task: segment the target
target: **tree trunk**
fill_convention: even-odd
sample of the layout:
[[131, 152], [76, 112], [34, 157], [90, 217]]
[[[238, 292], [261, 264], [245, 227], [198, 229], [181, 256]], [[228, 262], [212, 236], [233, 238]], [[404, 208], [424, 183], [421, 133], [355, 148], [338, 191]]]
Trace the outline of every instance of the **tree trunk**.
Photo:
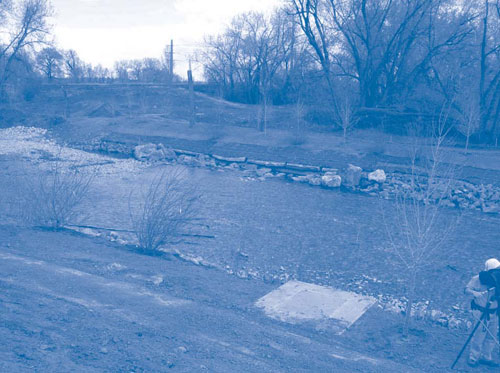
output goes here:
[[480, 69], [479, 92], [479, 98], [480, 120], [480, 130], [482, 134], [487, 134], [488, 130], [488, 118], [486, 98], [485, 88], [486, 70], [487, 69], [486, 62], [487, 27], [488, 27], [488, 17], [489, 9], [488, 0], [485, 0], [485, 15], [483, 19], [483, 26], [481, 42], [480, 49]]
[[411, 323], [413, 303], [414, 303], [415, 292], [416, 284], [416, 269], [410, 267], [407, 296], [407, 300], [405, 312], [405, 319], [403, 329], [403, 335], [405, 338], [408, 337]]
[[261, 114], [262, 116], [260, 120], [259, 121], [259, 126], [258, 128], [260, 132], [266, 132], [267, 122], [267, 99], [266, 95], [263, 95], [261, 103]]

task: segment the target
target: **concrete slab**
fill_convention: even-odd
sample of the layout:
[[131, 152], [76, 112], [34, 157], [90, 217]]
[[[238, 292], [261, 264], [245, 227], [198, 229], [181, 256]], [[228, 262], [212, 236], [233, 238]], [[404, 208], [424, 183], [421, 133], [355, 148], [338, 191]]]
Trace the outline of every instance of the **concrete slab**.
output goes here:
[[376, 301], [373, 297], [361, 295], [332, 288], [293, 280], [288, 282], [277, 289], [260, 298], [255, 304], [257, 307], [262, 308], [269, 317], [285, 322], [294, 324], [298, 323], [315, 322], [322, 323], [327, 321], [329, 326], [335, 333], [340, 334], [358, 320]]

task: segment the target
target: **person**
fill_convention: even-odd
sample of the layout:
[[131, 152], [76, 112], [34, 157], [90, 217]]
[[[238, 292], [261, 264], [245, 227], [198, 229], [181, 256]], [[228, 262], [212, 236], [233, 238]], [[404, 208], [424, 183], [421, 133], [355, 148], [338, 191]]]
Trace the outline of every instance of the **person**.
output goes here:
[[[470, 366], [476, 366], [483, 364], [493, 366], [498, 366], [492, 355], [497, 342], [498, 334], [498, 301], [494, 299], [495, 293], [495, 288], [489, 288], [480, 282], [479, 275], [475, 275], [469, 282], [466, 287], [465, 292], [473, 297], [471, 304], [472, 312], [473, 316], [476, 321], [480, 320], [484, 312], [487, 312], [471, 341], [469, 358], [468, 362]], [[490, 258], [485, 263], [485, 272], [496, 268], [500, 268], [500, 261], [495, 258]]]

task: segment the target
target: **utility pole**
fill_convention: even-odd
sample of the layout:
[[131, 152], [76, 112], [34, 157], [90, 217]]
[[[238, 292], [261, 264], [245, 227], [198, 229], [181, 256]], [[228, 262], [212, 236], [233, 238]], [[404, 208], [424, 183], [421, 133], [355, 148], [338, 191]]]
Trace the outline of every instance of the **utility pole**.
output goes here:
[[190, 126], [193, 126], [195, 123], [195, 113], [194, 92], [194, 86], [192, 74], [191, 64], [191, 60], [189, 60], [189, 70], [187, 71], [188, 79], [189, 96], [190, 116]]
[[174, 73], [174, 66], [173, 49], [173, 39], [171, 39], [170, 48], [170, 75], [169, 80], [170, 78], [170, 83], [173, 83]]

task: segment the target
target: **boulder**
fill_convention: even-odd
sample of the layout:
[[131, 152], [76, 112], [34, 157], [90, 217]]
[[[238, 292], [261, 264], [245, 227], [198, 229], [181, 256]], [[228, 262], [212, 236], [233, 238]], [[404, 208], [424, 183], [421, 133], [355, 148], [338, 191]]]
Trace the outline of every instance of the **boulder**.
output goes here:
[[365, 193], [370, 193], [376, 191], [378, 191], [380, 189], [380, 185], [378, 183], [374, 183], [372, 184], [367, 186], [360, 189], [360, 191], [364, 192]]
[[495, 191], [490, 198], [491, 201], [494, 202], [499, 202], [500, 200], [500, 192], [496, 191]]
[[176, 159], [176, 153], [171, 149], [167, 148], [162, 144], [158, 144], [158, 145], [150, 143], [151, 144], [139, 145], [134, 148], [134, 156], [136, 160], [143, 161], [150, 161], [171, 160]]
[[313, 174], [308, 174], [306, 177], [308, 178], [308, 182], [310, 185], [317, 186], [321, 185], [321, 183], [322, 181], [320, 176]]
[[177, 155], [173, 149], [165, 147], [163, 144], [158, 144], [158, 146], [161, 150], [163, 152], [164, 158], [164, 159], [169, 160], [175, 160], [177, 157]]
[[307, 176], [290, 176], [291, 180], [296, 181], [294, 182], [308, 183], [309, 180], [308, 180]]
[[270, 174], [272, 170], [269, 168], [258, 168], [256, 171], [256, 172], [259, 177], [266, 176], [270, 176]]
[[361, 179], [362, 169], [361, 167], [355, 166], [351, 164], [349, 164], [347, 169], [345, 170], [344, 174], [343, 183], [345, 186], [352, 187], [357, 187], [359, 184]]
[[338, 175], [333, 173], [328, 173], [327, 171], [321, 178], [321, 183], [323, 186], [331, 188], [340, 187], [342, 180], [341, 176]]
[[178, 158], [179, 163], [181, 163], [188, 166], [197, 166], [199, 165], [197, 157], [190, 156], [186, 155], [180, 155]]
[[491, 203], [487, 204], [483, 204], [481, 207], [482, 211], [486, 213], [500, 213], [500, 204], [494, 203]]
[[369, 173], [368, 176], [368, 180], [376, 182], [380, 184], [384, 183], [385, 182], [387, 178], [384, 170], [380, 169], [378, 169], [374, 171]]

